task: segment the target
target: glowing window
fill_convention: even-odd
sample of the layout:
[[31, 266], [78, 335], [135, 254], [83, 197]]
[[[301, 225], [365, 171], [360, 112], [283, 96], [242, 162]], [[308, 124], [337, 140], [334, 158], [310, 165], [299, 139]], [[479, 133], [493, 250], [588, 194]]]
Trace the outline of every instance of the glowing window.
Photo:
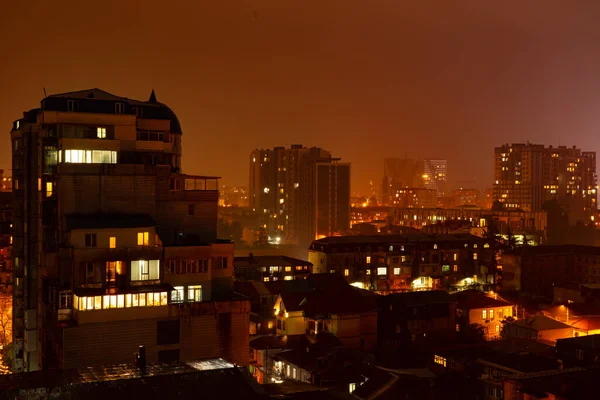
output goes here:
[[106, 128], [104, 127], [97, 127], [97, 138], [101, 138], [102, 139], [106, 138]]
[[116, 237], [110, 237], [109, 240], [109, 248], [113, 249], [116, 248]]
[[385, 267], [378, 267], [377, 270], [377, 274], [380, 275], [387, 275], [387, 268]]
[[195, 285], [191, 286], [188, 286], [188, 301], [191, 301], [198, 302], [202, 301], [202, 289], [201, 285]]
[[153, 306], [154, 304], [154, 298], [152, 293], [148, 293], [147, 296], [147, 306]]
[[285, 269], [286, 272], [291, 272], [292, 269], [291, 266], [286, 266]]
[[478, 255], [476, 254], [478, 253], [474, 253], [473, 256], [473, 260], [477, 260]]
[[487, 310], [483, 310], [482, 313], [482, 318], [483, 320], [487, 320]]
[[291, 276], [286, 276], [285, 275], [284, 280], [291, 280], [294, 278]]
[[139, 306], [141, 307], [145, 307], [146, 305], [146, 293], [142, 293], [140, 294], [139, 295]]
[[367, 269], [366, 272], [367, 275], [371, 275], [371, 270], [369, 269]]
[[458, 271], [458, 265], [454, 265], [453, 267], [453, 271], [456, 272]]
[[101, 309], [102, 309], [102, 296], [95, 296], [94, 299], [94, 309], [98, 310]]
[[400, 275], [401, 271], [401, 269], [399, 268], [394, 268], [394, 275]]
[[124, 299], [124, 295], [117, 295], [117, 308], [124, 308], [125, 306]]
[[495, 310], [491, 309], [489, 311], [489, 318], [492, 319], [494, 318], [494, 311]]
[[132, 295], [130, 294], [126, 294], [125, 297], [125, 307], [127, 308], [132, 307]]
[[148, 246], [149, 244], [149, 232], [138, 232], [137, 237], [137, 242], [138, 246]]
[[366, 256], [366, 263], [369, 264], [371, 263], [371, 256]]
[[53, 183], [51, 182], [47, 182], [46, 185], [46, 197], [51, 197], [53, 192]]
[[133, 294], [132, 297], [132, 307], [138, 307], [139, 305], [139, 294]]
[[171, 301], [174, 303], [179, 303], [184, 301], [184, 287], [182, 286], [176, 286], [172, 292], [171, 293]]
[[168, 301], [167, 292], [161, 292], [160, 295], [160, 305], [167, 305], [168, 303]]
[[107, 309], [110, 308], [110, 296], [106, 295], [104, 296], [103, 297], [103, 309]]

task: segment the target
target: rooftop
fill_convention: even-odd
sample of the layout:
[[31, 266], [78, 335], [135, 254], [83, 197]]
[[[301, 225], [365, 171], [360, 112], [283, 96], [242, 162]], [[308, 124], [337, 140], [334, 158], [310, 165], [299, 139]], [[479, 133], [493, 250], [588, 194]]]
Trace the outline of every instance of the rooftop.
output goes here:
[[500, 299], [496, 299], [480, 291], [471, 289], [471, 290], [460, 291], [449, 296], [452, 300], [457, 302], [457, 307], [461, 309], [478, 309], [494, 307], [512, 307], [512, 304]]
[[453, 301], [451, 297], [447, 292], [439, 290], [434, 290], [432, 291], [425, 291], [409, 292], [389, 294], [384, 298], [386, 303], [410, 306], [440, 303], [447, 303]]
[[574, 345], [580, 347], [580, 348], [595, 349], [600, 352], [600, 334], [596, 334], [592, 335], [587, 335], [569, 338], [557, 339], [557, 347], [559, 347], [566, 344], [570, 345]]
[[[135, 100], [115, 95], [97, 88], [51, 95], [44, 98], [41, 102], [41, 106], [42, 110], [60, 111], [68, 112], [68, 100], [77, 100], [79, 104], [78, 112], [97, 113], [106, 113], [115, 114], [115, 108], [114, 103], [120, 102], [126, 105], [123, 114], [128, 115], [138, 115], [138, 118], [147, 119], [159, 119], [170, 120], [170, 131], [174, 133], [182, 133], [181, 127], [178, 119], [175, 113], [166, 105], [157, 101], [154, 90], [152, 90], [148, 101]], [[134, 108], [141, 109], [141, 113], [134, 109]]]
[[521, 393], [532, 394], [539, 398], [548, 398], [550, 393], [556, 396], [550, 396], [566, 400], [586, 399], [591, 398], [590, 393], [596, 393], [600, 372], [599, 368], [572, 368], [563, 370], [540, 372], [522, 375], [508, 380], [517, 384]]
[[537, 331], [541, 331], [559, 329], [571, 328], [571, 326], [561, 322], [549, 317], [542, 315], [537, 315], [531, 318], [521, 319], [513, 322], [511, 325], [532, 329]]
[[101, 367], [89, 367], [77, 369], [40, 371], [5, 375], [0, 376], [0, 399], [27, 398], [33, 395], [44, 397], [43, 393], [52, 391], [53, 396], [76, 398], [99, 399], [120, 399], [131, 398], [131, 392], [142, 398], [191, 398], [201, 390], [204, 398], [236, 398], [255, 399], [264, 398], [264, 392], [254, 384], [246, 371], [222, 359], [209, 359], [189, 362], [178, 362], [171, 364], [159, 364], [149, 365], [144, 373], [134, 365], [124, 364]]
[[513, 251], [513, 254], [519, 254], [523, 256], [555, 255], [575, 255], [579, 254], [584, 255], [600, 255], [600, 247], [595, 246], [575, 245], [542, 245], [540, 246], [525, 246], [518, 250]]
[[312, 263], [303, 260], [285, 256], [249, 256], [247, 257], [234, 257], [234, 265], [237, 267], [262, 266], [308, 266], [312, 267], [314, 265]]
[[380, 244], [392, 244], [396, 243], [400, 244], [412, 241], [427, 242], [432, 242], [437, 241], [441, 242], [446, 241], [483, 241], [483, 238], [473, 235], [464, 233], [450, 234], [432, 234], [414, 233], [416, 234], [394, 235], [368, 235], [346, 236], [333, 236], [320, 239], [313, 241], [311, 248], [316, 245], [323, 244], [329, 245], [371, 244], [375, 245]]

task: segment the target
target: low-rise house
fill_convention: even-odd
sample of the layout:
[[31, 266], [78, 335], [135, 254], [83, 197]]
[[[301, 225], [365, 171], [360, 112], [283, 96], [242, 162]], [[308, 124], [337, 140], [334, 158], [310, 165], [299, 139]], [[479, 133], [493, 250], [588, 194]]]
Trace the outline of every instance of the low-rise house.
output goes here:
[[302, 260], [285, 256], [273, 256], [269, 255], [261, 256], [256, 256], [250, 253], [248, 257], [234, 257], [233, 263], [234, 263], [235, 278], [238, 280], [252, 280], [264, 282], [274, 282], [280, 280], [284, 280], [305, 279], [312, 271], [313, 264], [307, 261]]
[[487, 343], [473, 346], [456, 346], [451, 348], [438, 350], [433, 356], [433, 370], [439, 374], [459, 373], [468, 384], [477, 387], [478, 398], [488, 400], [505, 399], [503, 382], [507, 377], [516, 376], [527, 373], [541, 371], [552, 371], [559, 368], [559, 363], [554, 359], [536, 353], [520, 352], [517, 346], [507, 346], [503, 348], [496, 346], [491, 346]]
[[[341, 340], [344, 345], [353, 348], [359, 348], [367, 350], [375, 348], [377, 344], [377, 311], [376, 294], [349, 285], [341, 276], [334, 274], [313, 274], [303, 281], [284, 282], [279, 287], [280, 295], [275, 305], [274, 312], [277, 318], [277, 334], [285, 335], [295, 334], [329, 332]], [[275, 290], [273, 284], [270, 290]]]
[[505, 400], [568, 400], [591, 399], [597, 398], [597, 388], [600, 377], [600, 369], [596, 368], [583, 369], [581, 368], [571, 368], [562, 370], [546, 371], [520, 375], [521, 376], [506, 378], [503, 383], [504, 388]]
[[378, 298], [379, 311], [378, 324], [379, 348], [394, 349], [435, 332], [444, 333], [450, 335], [455, 331], [456, 305], [447, 292], [441, 291], [423, 291], [417, 292], [397, 293]]
[[452, 300], [457, 303], [457, 330], [462, 331], [466, 330], [472, 324], [477, 324], [483, 326], [485, 336], [486, 340], [494, 339], [499, 337], [502, 329], [502, 321], [506, 318], [513, 317], [513, 305], [508, 302], [476, 290], [466, 290], [451, 295]]
[[544, 315], [536, 315], [536, 316], [515, 321], [506, 325], [505, 328], [505, 333], [507, 337], [533, 338], [550, 342], [556, 342], [557, 339], [569, 338], [574, 336], [575, 329], [571, 326]]
[[570, 338], [558, 339], [556, 342], [556, 356], [564, 363], [565, 367], [600, 365], [600, 334], [584, 336]]
[[249, 298], [251, 303], [250, 324], [250, 335], [275, 334], [275, 328], [276, 320], [273, 312], [273, 308], [278, 297], [277, 295], [271, 293], [263, 282], [255, 281], [234, 281], [234, 287], [235, 291]]

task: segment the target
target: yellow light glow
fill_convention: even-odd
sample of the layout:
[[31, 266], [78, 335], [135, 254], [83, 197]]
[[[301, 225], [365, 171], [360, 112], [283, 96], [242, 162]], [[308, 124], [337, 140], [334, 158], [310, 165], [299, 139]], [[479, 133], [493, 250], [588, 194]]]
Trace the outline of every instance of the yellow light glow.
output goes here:
[[285, 318], [288, 318], [289, 316], [288, 312], [285, 313]]

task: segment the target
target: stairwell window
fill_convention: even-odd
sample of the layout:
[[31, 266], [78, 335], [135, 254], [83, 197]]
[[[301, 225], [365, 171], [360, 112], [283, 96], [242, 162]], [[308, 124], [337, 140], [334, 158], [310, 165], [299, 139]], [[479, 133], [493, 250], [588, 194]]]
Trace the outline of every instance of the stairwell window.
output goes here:
[[137, 242], [138, 246], [148, 246], [149, 244], [149, 232], [138, 232], [137, 237]]

